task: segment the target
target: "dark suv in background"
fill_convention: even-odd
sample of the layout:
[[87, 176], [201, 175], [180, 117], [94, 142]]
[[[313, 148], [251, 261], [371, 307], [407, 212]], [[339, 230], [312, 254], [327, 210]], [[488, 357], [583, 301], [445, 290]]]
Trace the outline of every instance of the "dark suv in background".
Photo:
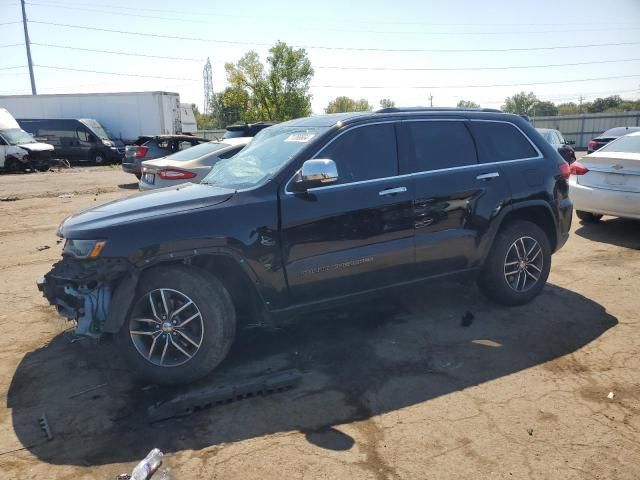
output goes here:
[[77, 321], [76, 333], [94, 337], [113, 333], [121, 353], [144, 380], [164, 384], [186, 383], [206, 375], [226, 357], [235, 336], [237, 318], [263, 321], [378, 295], [380, 291], [447, 277], [475, 278], [484, 294], [504, 305], [521, 305], [534, 299], [545, 285], [551, 267], [551, 255], [566, 242], [573, 212], [567, 182], [570, 167], [527, 121], [518, 116], [485, 110], [391, 108], [374, 113], [346, 113], [297, 119], [263, 130], [237, 156], [218, 162], [202, 183], [140, 194], [81, 212], [64, 220], [57, 234], [65, 240], [63, 257], [38, 284], [46, 297], [65, 317]]
[[258, 123], [248, 124], [244, 123], [231, 125], [227, 126], [224, 134], [223, 135], [223, 139], [241, 137], [253, 137], [262, 130], [269, 127], [277, 124], [277, 122], [256, 122]]

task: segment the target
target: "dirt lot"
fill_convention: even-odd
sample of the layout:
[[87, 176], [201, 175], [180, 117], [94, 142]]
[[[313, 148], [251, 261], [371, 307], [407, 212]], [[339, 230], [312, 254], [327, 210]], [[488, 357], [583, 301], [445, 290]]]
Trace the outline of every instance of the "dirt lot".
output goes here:
[[[497, 307], [481, 296], [476, 288], [441, 283], [380, 299], [372, 304], [300, 318], [280, 328], [245, 328], [212, 382], [295, 366], [305, 374], [301, 385], [284, 393], [248, 399], [202, 411], [188, 417], [148, 425], [146, 406], [175, 392], [134, 386], [108, 341], [96, 345], [87, 340], [71, 343], [64, 324], [36, 290], [35, 282], [61, 254], [54, 233], [59, 222], [74, 211], [134, 193], [133, 177], [114, 168], [98, 167], [29, 175], [0, 175], [0, 391], [6, 407], [0, 411], [0, 478], [110, 479], [127, 470], [153, 446], [163, 449], [174, 479], [257, 478], [487, 478], [638, 479], [640, 470], [640, 223], [610, 218], [597, 225], [574, 224], [571, 240], [554, 258], [549, 286], [531, 305], [515, 308]], [[48, 442], [37, 421], [45, 412], [55, 438]], [[469, 311], [473, 316], [472, 324], [464, 328], [460, 320]]]

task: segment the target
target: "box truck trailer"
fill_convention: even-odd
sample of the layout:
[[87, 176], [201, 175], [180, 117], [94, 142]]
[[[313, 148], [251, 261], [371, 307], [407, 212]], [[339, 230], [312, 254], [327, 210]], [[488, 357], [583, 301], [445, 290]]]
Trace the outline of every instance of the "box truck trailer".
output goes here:
[[134, 142], [141, 135], [192, 133], [195, 129], [195, 120], [189, 104], [181, 104], [178, 93], [152, 91], [143, 92], [64, 94], [22, 95], [0, 96], [0, 107], [11, 111], [15, 118], [24, 119], [94, 119], [100, 124], [114, 137], [126, 143]]

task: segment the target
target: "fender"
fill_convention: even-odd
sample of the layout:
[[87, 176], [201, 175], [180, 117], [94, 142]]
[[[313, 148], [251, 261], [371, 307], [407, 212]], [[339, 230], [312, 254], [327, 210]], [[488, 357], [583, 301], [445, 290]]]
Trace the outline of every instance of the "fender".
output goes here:
[[[527, 200], [508, 205], [502, 208], [492, 223], [491, 227], [483, 237], [478, 247], [480, 252], [479, 258], [481, 263], [482, 264], [487, 256], [497, 234], [501, 228], [505, 220], [511, 213], [528, 208], [534, 207], [538, 208], [543, 207], [550, 217], [556, 230], [557, 230], [557, 218], [547, 201], [537, 199], [532, 200]], [[555, 246], [552, 244], [552, 250], [555, 250]]]

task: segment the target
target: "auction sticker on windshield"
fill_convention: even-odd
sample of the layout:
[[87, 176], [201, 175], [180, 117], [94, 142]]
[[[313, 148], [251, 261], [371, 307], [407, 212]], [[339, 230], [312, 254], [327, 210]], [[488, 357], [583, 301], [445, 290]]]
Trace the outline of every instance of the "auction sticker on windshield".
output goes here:
[[305, 143], [315, 136], [315, 134], [311, 133], [301, 132], [297, 132], [299, 133], [294, 133], [288, 136], [284, 141], [287, 142], [292, 142]]

